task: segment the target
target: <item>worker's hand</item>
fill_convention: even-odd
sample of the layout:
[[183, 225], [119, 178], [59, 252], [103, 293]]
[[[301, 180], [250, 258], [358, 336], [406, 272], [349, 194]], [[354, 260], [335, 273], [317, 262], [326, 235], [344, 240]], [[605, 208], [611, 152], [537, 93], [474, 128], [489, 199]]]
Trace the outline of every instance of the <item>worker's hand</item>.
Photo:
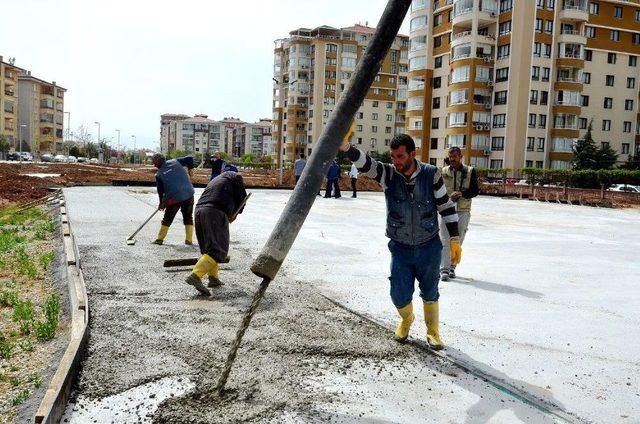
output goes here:
[[339, 150], [343, 152], [345, 152], [349, 150], [350, 146], [350, 142], [347, 138], [347, 140], [343, 140], [343, 141], [341, 145]]
[[458, 237], [454, 237], [450, 239], [450, 252], [451, 262], [453, 265], [457, 265], [461, 262], [462, 249], [459, 243]]
[[450, 197], [452, 201], [456, 202], [457, 201], [462, 197], [462, 193], [458, 191], [456, 191], [452, 193]]
[[162, 203], [160, 203], [158, 207], [158, 210], [163, 210], [165, 209], [165, 205]]

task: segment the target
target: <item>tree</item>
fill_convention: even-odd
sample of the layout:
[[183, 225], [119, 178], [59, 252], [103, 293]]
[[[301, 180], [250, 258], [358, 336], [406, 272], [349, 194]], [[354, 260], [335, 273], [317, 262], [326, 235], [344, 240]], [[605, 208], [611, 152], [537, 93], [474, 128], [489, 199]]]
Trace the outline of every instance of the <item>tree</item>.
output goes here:
[[77, 157], [81, 157], [80, 150], [77, 146], [73, 145], [69, 150], [69, 155]]
[[0, 153], [3, 159], [4, 159], [11, 146], [11, 144], [9, 143], [4, 135], [0, 135]]
[[75, 141], [78, 143], [83, 145], [88, 144], [92, 142], [92, 137], [85, 126], [84, 125], [80, 125], [77, 129], [74, 135]]
[[596, 153], [596, 167], [593, 169], [603, 170], [601, 169], [608, 170], [613, 169], [617, 162], [618, 154], [607, 144], [599, 148]]
[[574, 157], [573, 160], [573, 168], [577, 170], [588, 169], [597, 169], [596, 167], [598, 150], [592, 136], [592, 125], [593, 121], [590, 121], [587, 131], [583, 139], [579, 139], [572, 149]]
[[640, 154], [635, 154], [637, 155], [629, 155], [628, 161], [623, 164], [622, 164], [620, 168], [627, 170], [640, 170]]

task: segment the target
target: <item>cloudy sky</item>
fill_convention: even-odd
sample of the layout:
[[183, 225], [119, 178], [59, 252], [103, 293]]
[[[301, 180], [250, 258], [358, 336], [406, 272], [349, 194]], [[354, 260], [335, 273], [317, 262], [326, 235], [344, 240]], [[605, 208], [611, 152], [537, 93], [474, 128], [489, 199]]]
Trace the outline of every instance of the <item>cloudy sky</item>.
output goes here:
[[[375, 27], [387, 0], [252, 0], [239, 1], [176, 0], [21, 0], [2, 3], [2, 13], [5, 18], [0, 26], [0, 53], [4, 58], [15, 57], [17, 66], [30, 70], [34, 76], [57, 83], [68, 89], [64, 110], [71, 112], [71, 129], [84, 124], [93, 135], [97, 135], [96, 121], [101, 121], [101, 136], [116, 142], [116, 129], [121, 129], [121, 143], [132, 145], [131, 135], [136, 135], [138, 146], [157, 147], [159, 139], [159, 120], [162, 113], [208, 114], [212, 120], [232, 115], [248, 122], [271, 116], [273, 40], [287, 36], [290, 30], [300, 27], [316, 27], [324, 24], [339, 27], [368, 22]], [[408, 18], [400, 31], [408, 35]]]

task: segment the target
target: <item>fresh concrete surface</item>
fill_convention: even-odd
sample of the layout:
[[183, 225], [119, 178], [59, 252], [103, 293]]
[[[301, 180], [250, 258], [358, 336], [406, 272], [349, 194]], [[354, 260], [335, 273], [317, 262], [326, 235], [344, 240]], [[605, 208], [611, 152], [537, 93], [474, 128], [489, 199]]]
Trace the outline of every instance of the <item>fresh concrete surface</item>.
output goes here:
[[[639, 245], [638, 211], [594, 209], [479, 197], [475, 202], [458, 280], [441, 284], [442, 331], [449, 355], [591, 422], [636, 422], [640, 414], [638, 329], [640, 310], [638, 249]], [[238, 392], [234, 402], [213, 402], [227, 420], [250, 411], [243, 383], [252, 382], [259, 411], [250, 420], [307, 419], [320, 416], [338, 422], [381, 420], [397, 422], [487, 422], [553, 422], [549, 417], [416, 348], [386, 342], [391, 335], [325, 303], [316, 290], [393, 328], [397, 318], [388, 297], [388, 254], [384, 232], [384, 200], [380, 193], [361, 193], [359, 198], [325, 199], [318, 198], [278, 278], [271, 285], [265, 307], [261, 307], [243, 345], [230, 383]], [[205, 388], [212, 382], [257, 281], [247, 269], [271, 231], [290, 193], [286, 191], [255, 190], [246, 210], [232, 226], [232, 263], [221, 272], [228, 284], [210, 299], [199, 298], [182, 281], [187, 271], [169, 274], [161, 269], [163, 259], [196, 256], [197, 249], [182, 245], [183, 229], [179, 214], [164, 247], [150, 245], [159, 224], [159, 216], [137, 235], [137, 246], [126, 246], [125, 238], [146, 218], [158, 200], [153, 190], [101, 187], [65, 189], [70, 217], [77, 237], [88, 287], [93, 320], [88, 355], [78, 394], [94, 401], [167, 376], [187, 376]], [[155, 419], [166, 423], [178, 416], [194, 423], [184, 413], [199, 406], [198, 396], [161, 405]], [[277, 354], [267, 367], [247, 367], [247, 358], [262, 362]], [[417, 319], [411, 335], [423, 338], [424, 324]], [[211, 369], [211, 377], [197, 379], [203, 365]]]

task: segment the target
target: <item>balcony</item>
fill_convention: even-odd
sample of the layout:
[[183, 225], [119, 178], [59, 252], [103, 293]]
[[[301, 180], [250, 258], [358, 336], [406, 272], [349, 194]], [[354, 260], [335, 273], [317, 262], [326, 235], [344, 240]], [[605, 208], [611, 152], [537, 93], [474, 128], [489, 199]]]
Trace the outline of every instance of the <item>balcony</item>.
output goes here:
[[452, 0], [436, 0], [433, 6], [434, 12], [438, 12], [440, 10], [438, 9], [443, 9], [446, 7], [453, 5], [454, 1]]
[[15, 95], [15, 91], [14, 91], [13, 87], [5, 87], [4, 94], [5, 92], [5, 95], [13, 97]]
[[559, 13], [560, 20], [564, 21], [581, 22], [585, 22], [589, 20], [588, 4], [588, 0], [564, 0], [563, 3], [562, 8]]
[[558, 42], [563, 43], [577, 44], [586, 45], [587, 43], [587, 38], [584, 32], [579, 30], [573, 30], [563, 29], [560, 33], [558, 38]]
[[53, 109], [54, 107], [54, 105], [53, 100], [49, 99], [43, 99], [42, 101], [41, 99], [40, 106], [42, 108], [49, 109]]

